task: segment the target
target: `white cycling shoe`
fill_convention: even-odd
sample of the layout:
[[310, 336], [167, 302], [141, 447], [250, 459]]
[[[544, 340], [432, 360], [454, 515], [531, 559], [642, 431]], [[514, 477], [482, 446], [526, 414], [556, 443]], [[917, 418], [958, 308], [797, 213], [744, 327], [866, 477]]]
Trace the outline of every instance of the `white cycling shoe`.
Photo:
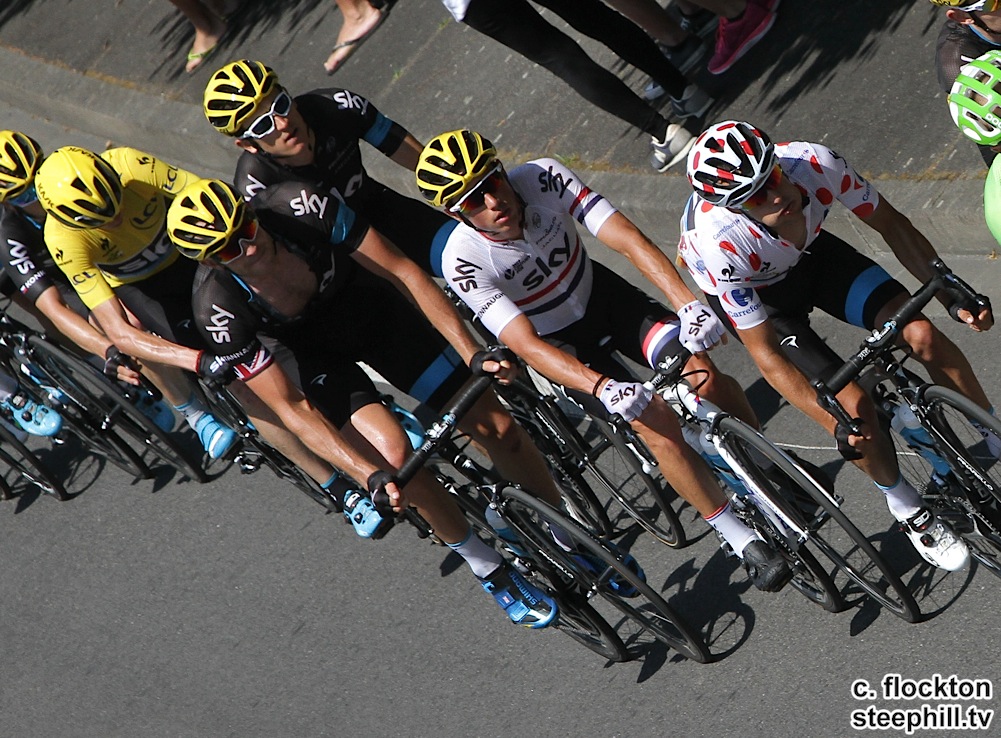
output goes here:
[[968, 564], [970, 556], [966, 543], [947, 525], [934, 515], [929, 508], [924, 507], [908, 519], [900, 521], [902, 528], [921, 557], [932, 566], [948, 571], [957, 571], [965, 568]]

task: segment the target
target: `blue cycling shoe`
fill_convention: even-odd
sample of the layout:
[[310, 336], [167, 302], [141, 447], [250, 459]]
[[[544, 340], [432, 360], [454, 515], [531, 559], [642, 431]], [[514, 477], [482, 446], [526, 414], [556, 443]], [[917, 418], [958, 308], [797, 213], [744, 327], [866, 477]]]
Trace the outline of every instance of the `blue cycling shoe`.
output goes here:
[[10, 411], [13, 420], [16, 425], [29, 434], [38, 436], [49, 437], [56, 435], [61, 430], [63, 419], [57, 412], [43, 405], [38, 405], [19, 391], [3, 401], [0, 405]]
[[485, 591], [492, 595], [496, 601], [505, 611], [512, 622], [533, 629], [543, 628], [551, 624], [558, 614], [558, 607], [553, 599], [531, 584], [516, 570], [505, 561], [492, 573], [485, 578], [479, 579]]
[[372, 537], [379, 532], [381, 527], [391, 522], [382, 517], [370, 499], [362, 492], [355, 490], [350, 490], [345, 494], [344, 503], [344, 514], [352, 525], [359, 536], [366, 538]]
[[134, 404], [137, 408], [161, 430], [168, 433], [173, 430], [175, 423], [175, 418], [174, 414], [166, 402], [162, 400], [155, 401], [149, 396], [138, 399]]
[[[576, 550], [571, 553], [571, 558], [579, 564], [587, 571], [594, 575], [601, 575], [609, 566], [597, 556], [587, 551]], [[607, 583], [612, 591], [625, 598], [632, 598], [638, 596], [639, 592], [636, 587], [616, 572], [610, 576]], [[622, 551], [619, 547], [606, 542], [607, 546], [616, 554], [622, 558], [622, 562], [628, 570], [634, 573], [642, 582], [646, 582], [645, 573], [636, 560], [630, 553]]]
[[206, 451], [212, 459], [218, 459], [227, 453], [233, 446], [237, 439], [236, 432], [222, 424], [208, 413], [204, 413], [196, 422], [194, 429]]

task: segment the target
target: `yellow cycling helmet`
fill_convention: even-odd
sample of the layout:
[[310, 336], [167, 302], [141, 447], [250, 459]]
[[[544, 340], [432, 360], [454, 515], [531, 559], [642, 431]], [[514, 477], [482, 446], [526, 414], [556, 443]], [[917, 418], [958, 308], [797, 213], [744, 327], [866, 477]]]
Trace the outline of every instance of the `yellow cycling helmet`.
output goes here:
[[100, 228], [113, 220], [120, 212], [123, 194], [123, 189], [119, 175], [108, 162], [91, 152], [77, 147], [68, 146], [57, 149], [40, 166], [35, 176], [35, 186], [40, 203], [47, 213], [61, 223], [71, 228], [80, 229]]
[[423, 196], [436, 207], [446, 206], [459, 198], [497, 163], [497, 152], [491, 142], [475, 132], [467, 130], [457, 130], [441, 134], [429, 141], [421, 153], [416, 169], [417, 184]]
[[167, 213], [167, 230], [169, 236], [181, 254], [197, 261], [202, 261], [224, 250], [238, 237], [253, 237], [243, 233], [245, 226], [254, 219], [244, 200], [231, 185], [216, 179], [202, 179], [186, 186], [173, 201]]
[[[955, 8], [967, 11], [976, 11], [983, 10], [990, 0], [930, 0], [932, 4], [939, 6]], [[993, 4], [996, 5], [995, 1]]]
[[22, 133], [4, 129], [0, 134], [0, 202], [14, 200], [29, 190], [32, 185], [36, 172], [43, 158], [41, 147], [36, 141]]
[[236, 136], [244, 124], [250, 119], [262, 100], [270, 94], [278, 84], [278, 77], [271, 68], [258, 61], [248, 60], [240, 60], [226, 65], [213, 74], [205, 89], [203, 100], [203, 111], [209, 123], [222, 133], [231, 136]]

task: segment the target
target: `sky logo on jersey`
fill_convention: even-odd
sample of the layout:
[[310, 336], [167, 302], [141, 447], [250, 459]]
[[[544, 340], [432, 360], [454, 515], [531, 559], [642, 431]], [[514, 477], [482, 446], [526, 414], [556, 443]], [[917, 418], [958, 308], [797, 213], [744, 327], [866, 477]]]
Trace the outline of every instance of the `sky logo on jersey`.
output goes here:
[[213, 314], [210, 319], [211, 325], [204, 326], [217, 344], [228, 343], [231, 341], [231, 335], [228, 329], [228, 325], [235, 315], [214, 303], [212, 303]]
[[36, 268], [30, 258], [27, 247], [22, 243], [8, 238], [8, 243], [10, 246], [10, 253], [12, 257], [10, 265], [16, 268], [20, 274], [25, 275]]
[[451, 281], [456, 284], [462, 292], [467, 292], [477, 287], [477, 282], [475, 278], [475, 274], [482, 269], [480, 266], [463, 259], [457, 259], [457, 263], [453, 270], [460, 276], [453, 277]]
[[311, 213], [315, 213], [321, 218], [323, 217], [330, 197], [314, 194], [309, 194], [304, 190], [300, 190], [300, 197], [294, 198], [290, 200], [289, 204], [295, 215], [300, 217]]
[[349, 109], [356, 108], [360, 110], [363, 115], [366, 113], [369, 101], [359, 95], [350, 92], [346, 90], [341, 90], [333, 95], [333, 99], [338, 103], [341, 109]]
[[574, 180], [570, 179], [565, 181], [561, 173], [554, 173], [553, 168], [551, 167], [545, 172], [541, 172], [538, 176], [538, 180], [541, 186], [540, 190], [543, 194], [551, 191], [558, 192], [561, 199], [566, 192], [570, 184]]

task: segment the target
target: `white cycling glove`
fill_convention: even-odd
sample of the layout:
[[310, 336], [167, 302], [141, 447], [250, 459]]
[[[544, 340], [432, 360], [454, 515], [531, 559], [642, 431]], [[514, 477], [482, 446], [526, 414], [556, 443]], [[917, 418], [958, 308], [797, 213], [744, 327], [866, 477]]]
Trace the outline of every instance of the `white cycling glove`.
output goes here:
[[683, 306], [678, 312], [681, 325], [680, 340], [683, 346], [692, 353], [696, 353], [708, 350], [720, 342], [725, 330], [715, 314], [706, 306], [699, 301], [695, 300]]
[[653, 390], [641, 383], [631, 382], [618, 382], [614, 380], [609, 380], [600, 391], [599, 399], [609, 413], [617, 413], [622, 416], [624, 420], [631, 421], [639, 417], [651, 401], [653, 394]]

